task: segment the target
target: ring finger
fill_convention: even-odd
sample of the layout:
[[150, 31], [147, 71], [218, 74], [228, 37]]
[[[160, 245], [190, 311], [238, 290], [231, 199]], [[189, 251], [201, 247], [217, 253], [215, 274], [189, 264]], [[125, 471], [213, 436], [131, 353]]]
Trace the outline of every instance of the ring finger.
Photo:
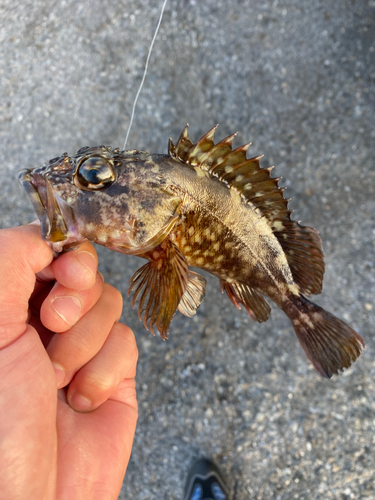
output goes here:
[[135, 385], [136, 366], [138, 354], [135, 338], [130, 328], [120, 323], [115, 323], [102, 348], [96, 356], [92, 359], [77, 372], [69, 386], [67, 397], [69, 404], [76, 410], [85, 412], [95, 409], [112, 397], [136, 409], [137, 407]]

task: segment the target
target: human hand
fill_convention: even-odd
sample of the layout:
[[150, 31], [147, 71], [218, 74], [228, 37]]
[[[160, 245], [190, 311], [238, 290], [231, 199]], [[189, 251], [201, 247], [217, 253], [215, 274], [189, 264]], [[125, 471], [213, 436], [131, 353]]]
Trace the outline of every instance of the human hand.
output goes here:
[[134, 335], [129, 328], [118, 322], [122, 308], [122, 296], [116, 289], [105, 283], [97, 272], [97, 258], [95, 250], [90, 243], [83, 243], [79, 249], [64, 254], [53, 260], [53, 253], [40, 236], [40, 228], [36, 225], [0, 230], [0, 500], [68, 500], [117, 499], [130, 455], [137, 418], [137, 406], [135, 386], [137, 351]]

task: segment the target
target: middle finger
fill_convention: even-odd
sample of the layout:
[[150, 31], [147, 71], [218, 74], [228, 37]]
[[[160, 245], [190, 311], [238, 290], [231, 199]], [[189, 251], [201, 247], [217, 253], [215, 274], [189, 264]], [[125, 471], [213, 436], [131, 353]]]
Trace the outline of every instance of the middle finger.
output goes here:
[[96, 282], [92, 288], [85, 290], [78, 290], [66, 287], [57, 282], [55, 284], [43, 303], [40, 310], [40, 318], [42, 323], [45, 327], [53, 332], [63, 332], [68, 330], [93, 307], [101, 295], [103, 290], [103, 279], [99, 272], [96, 276]]
[[122, 296], [118, 290], [108, 284], [104, 284], [103, 292], [99, 299], [92, 309], [86, 313], [84, 317], [69, 330], [63, 333], [54, 335], [47, 349], [47, 351], [53, 364], [58, 368], [56, 374], [58, 381], [58, 388], [64, 387], [70, 382], [77, 371], [97, 354], [105, 342], [115, 322], [120, 319], [122, 308]]

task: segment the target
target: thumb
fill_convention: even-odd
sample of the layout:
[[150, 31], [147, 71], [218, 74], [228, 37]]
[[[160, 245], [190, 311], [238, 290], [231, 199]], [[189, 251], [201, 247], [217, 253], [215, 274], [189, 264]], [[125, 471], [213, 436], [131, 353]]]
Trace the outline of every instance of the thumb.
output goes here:
[[40, 227], [33, 225], [29, 225], [10, 229], [0, 230], [0, 349], [12, 342], [24, 332], [28, 313], [28, 302], [35, 285], [35, 275], [49, 264], [53, 259], [53, 253], [46, 243], [40, 238]]
[[1, 417], [0, 422], [0, 451], [1, 460], [0, 477], [0, 498], [55, 498], [53, 493], [56, 482], [56, 403], [57, 399], [55, 378], [52, 366], [36, 330], [31, 326], [26, 324], [28, 311], [28, 302], [35, 285], [35, 274], [47, 266], [53, 260], [53, 255], [47, 244], [40, 238], [40, 227], [30, 225], [12, 229], [0, 230], [0, 413]]

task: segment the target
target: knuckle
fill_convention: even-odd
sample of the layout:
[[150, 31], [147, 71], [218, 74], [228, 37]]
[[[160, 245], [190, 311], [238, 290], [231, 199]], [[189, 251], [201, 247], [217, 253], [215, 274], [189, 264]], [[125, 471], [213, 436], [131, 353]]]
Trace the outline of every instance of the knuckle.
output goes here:
[[92, 345], [91, 336], [87, 334], [87, 329], [82, 330], [77, 326], [70, 330], [68, 340], [71, 347], [74, 348], [75, 355], [86, 355], [90, 353], [92, 349]]
[[123, 300], [122, 295], [116, 288], [111, 285], [105, 282], [104, 287], [103, 295], [105, 295], [108, 301], [111, 305], [111, 307], [114, 307], [116, 311], [118, 311], [120, 315], [121, 313], [123, 304]]
[[134, 358], [136, 362], [138, 361], [139, 353], [135, 337], [134, 333], [129, 328], [129, 330], [131, 333], [131, 335], [128, 335], [128, 340], [130, 355], [131, 353], [132, 358]]
[[126, 354], [126, 358], [130, 361], [129, 370], [133, 370], [134, 366], [136, 366], [138, 361], [139, 353], [137, 345], [135, 336], [132, 330], [127, 326], [119, 322], [117, 325], [118, 330], [118, 334], [121, 338], [122, 350]]
[[111, 371], [109, 370], [103, 373], [97, 371], [91, 372], [87, 372], [85, 375], [85, 379], [84, 383], [86, 388], [89, 392], [95, 393], [97, 398], [97, 394], [106, 394], [112, 392], [114, 389], [116, 382], [111, 375]]

